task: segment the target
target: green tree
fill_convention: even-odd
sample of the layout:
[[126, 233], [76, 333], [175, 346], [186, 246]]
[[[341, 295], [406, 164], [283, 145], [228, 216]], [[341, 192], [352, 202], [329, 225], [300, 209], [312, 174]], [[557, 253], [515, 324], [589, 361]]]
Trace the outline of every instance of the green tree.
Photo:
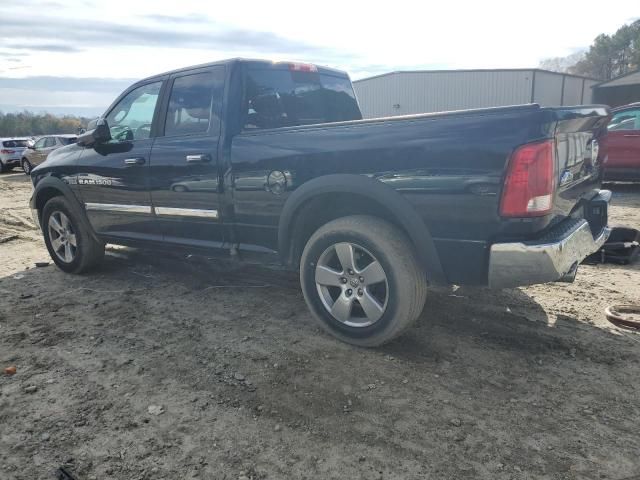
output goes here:
[[[601, 34], [597, 36], [587, 52], [579, 58], [575, 58], [575, 54], [567, 57], [543, 60], [540, 64], [541, 68], [545, 68], [583, 75], [603, 80], [608, 80], [640, 68], [640, 19], [621, 27], [613, 35]], [[552, 68], [560, 64], [563, 68]]]
[[67, 133], [72, 134], [77, 133], [79, 128], [86, 125], [89, 120], [88, 118], [67, 115], [61, 117], [46, 113], [42, 114], [35, 114], [31, 112], [25, 111], [17, 113], [4, 113], [0, 112], [0, 137], [25, 136], [35, 136], [47, 134], [62, 134]]

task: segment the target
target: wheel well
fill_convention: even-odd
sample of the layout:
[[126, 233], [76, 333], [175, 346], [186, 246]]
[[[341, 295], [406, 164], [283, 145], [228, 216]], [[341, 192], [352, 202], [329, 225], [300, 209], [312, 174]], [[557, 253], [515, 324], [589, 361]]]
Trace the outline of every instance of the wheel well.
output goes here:
[[395, 216], [382, 204], [363, 195], [348, 193], [328, 193], [315, 196], [304, 203], [297, 209], [293, 217], [289, 231], [291, 241], [285, 258], [292, 266], [297, 267], [306, 243], [314, 232], [323, 225], [335, 219], [351, 215], [371, 215], [388, 221], [407, 234], [406, 230], [398, 222]]
[[63, 193], [59, 190], [55, 188], [51, 187], [47, 187], [39, 191], [36, 200], [36, 208], [38, 212], [39, 220], [41, 221], [42, 210], [47, 202], [52, 198], [58, 196], [63, 196]]

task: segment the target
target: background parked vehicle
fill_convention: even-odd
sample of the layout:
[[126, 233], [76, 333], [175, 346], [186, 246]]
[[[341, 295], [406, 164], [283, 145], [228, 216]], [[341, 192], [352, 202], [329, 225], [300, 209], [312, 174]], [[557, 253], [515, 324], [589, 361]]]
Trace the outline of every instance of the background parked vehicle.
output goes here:
[[31, 170], [36, 166], [44, 162], [49, 154], [53, 151], [61, 147], [75, 143], [77, 140], [77, 136], [70, 134], [64, 134], [60, 135], [52, 135], [40, 137], [33, 145], [24, 150], [22, 158], [20, 162], [23, 170], [26, 174], [30, 174]]
[[623, 181], [640, 181], [640, 101], [613, 110], [611, 119], [607, 128], [607, 133], [603, 138], [602, 143], [604, 163], [604, 180]]
[[11, 169], [16, 166], [20, 165], [21, 156], [28, 145], [28, 138], [4, 138], [0, 140], [0, 172]]

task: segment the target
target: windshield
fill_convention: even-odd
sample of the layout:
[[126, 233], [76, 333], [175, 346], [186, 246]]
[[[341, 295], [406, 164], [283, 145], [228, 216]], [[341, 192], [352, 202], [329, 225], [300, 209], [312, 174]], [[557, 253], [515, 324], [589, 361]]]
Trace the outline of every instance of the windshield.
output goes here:
[[60, 140], [63, 145], [67, 145], [71, 144], [76, 143], [77, 139], [77, 137], [60, 137]]
[[272, 128], [353, 120], [362, 118], [349, 77], [338, 74], [331, 74], [315, 71], [302, 71], [262, 66], [247, 69], [247, 104], [245, 129]]

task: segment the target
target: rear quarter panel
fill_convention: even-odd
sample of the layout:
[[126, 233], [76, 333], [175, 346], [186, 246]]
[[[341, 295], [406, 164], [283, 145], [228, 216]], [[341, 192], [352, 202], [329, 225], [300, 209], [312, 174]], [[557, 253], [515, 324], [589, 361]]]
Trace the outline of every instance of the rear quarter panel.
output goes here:
[[[515, 147], [532, 140], [549, 137], [552, 125], [543, 124], [540, 109], [536, 106], [449, 114], [355, 122], [333, 125], [310, 126], [245, 133], [234, 136], [230, 156], [233, 169], [235, 219], [241, 242], [256, 243], [276, 249], [279, 214], [290, 192], [311, 179], [330, 174], [343, 173], [367, 175], [387, 184], [402, 194], [419, 213], [430, 231], [445, 269], [452, 283], [485, 283], [486, 277], [487, 247], [491, 240], [503, 233], [506, 226], [497, 213], [506, 162]], [[276, 196], [267, 189], [269, 173], [283, 171], [290, 179], [288, 191]], [[524, 230], [535, 228], [529, 225]]]

